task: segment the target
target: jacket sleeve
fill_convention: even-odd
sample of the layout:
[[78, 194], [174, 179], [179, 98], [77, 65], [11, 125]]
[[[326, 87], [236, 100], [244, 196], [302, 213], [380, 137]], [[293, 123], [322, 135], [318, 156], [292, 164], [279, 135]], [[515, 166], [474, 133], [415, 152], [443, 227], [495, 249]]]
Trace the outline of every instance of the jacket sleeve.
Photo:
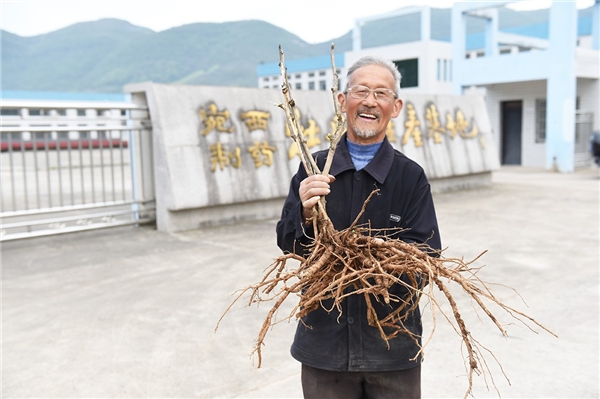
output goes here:
[[301, 181], [308, 177], [301, 164], [298, 171], [291, 180], [289, 192], [283, 207], [281, 217], [276, 226], [277, 240], [277, 244], [284, 253], [295, 253], [304, 257], [308, 252], [306, 248], [312, 240], [314, 235], [312, 226], [303, 224], [302, 209], [302, 205], [299, 196], [299, 186]]
[[[435, 209], [430, 185], [424, 173], [425, 172], [421, 172], [416, 181], [404, 221], [407, 229], [401, 233], [401, 239], [406, 242], [421, 244], [426, 244], [428, 247], [424, 249], [431, 257], [439, 257], [441, 249], [441, 241]], [[417, 277], [416, 287], [429, 285], [429, 278], [418, 273]], [[405, 274], [400, 278], [408, 285], [412, 284]], [[403, 286], [401, 292], [407, 291]]]
[[407, 242], [425, 243], [434, 251], [431, 256], [438, 256], [441, 246], [441, 241], [437, 219], [432, 195], [430, 185], [423, 171], [417, 180], [404, 220], [405, 226], [409, 228], [402, 234], [402, 239]]

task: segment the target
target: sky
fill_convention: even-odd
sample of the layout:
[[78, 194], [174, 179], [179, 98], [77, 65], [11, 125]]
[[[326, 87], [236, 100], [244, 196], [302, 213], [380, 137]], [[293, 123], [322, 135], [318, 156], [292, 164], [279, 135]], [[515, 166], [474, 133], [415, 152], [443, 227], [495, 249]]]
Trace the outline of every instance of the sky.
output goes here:
[[[104, 18], [116, 18], [128, 21], [135, 25], [149, 28], [157, 32], [183, 25], [200, 22], [223, 22], [253, 19], [263, 20], [295, 34], [308, 43], [320, 43], [339, 37], [352, 29], [356, 19], [387, 13], [406, 6], [426, 4], [438, 8], [450, 8], [456, 0], [304, 0], [293, 2], [286, 0], [217, 0], [213, 1], [199, 0], [102, 0], [0, 0], [1, 29], [22, 36], [33, 36], [57, 30], [79, 22], [93, 21]], [[521, 0], [517, 2], [511, 2], [510, 8], [519, 9], [547, 8], [552, 0]], [[578, 9], [592, 6], [594, 0], [553, 0], [557, 1], [576, 1]]]

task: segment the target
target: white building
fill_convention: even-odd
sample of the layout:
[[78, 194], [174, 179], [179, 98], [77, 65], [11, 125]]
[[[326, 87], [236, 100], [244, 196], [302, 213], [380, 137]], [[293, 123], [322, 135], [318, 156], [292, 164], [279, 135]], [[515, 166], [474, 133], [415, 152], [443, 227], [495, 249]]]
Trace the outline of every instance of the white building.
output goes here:
[[[507, 164], [540, 167], [568, 172], [579, 166], [589, 165], [588, 138], [591, 131], [600, 128], [599, 80], [600, 76], [599, 38], [598, 27], [600, 2], [596, 0], [591, 18], [578, 18], [578, 13], [574, 2], [553, 2], [544, 23], [500, 31], [498, 27], [498, 8], [506, 6], [507, 2], [461, 2], [453, 6], [451, 20], [451, 41], [433, 39], [431, 33], [431, 10], [428, 6], [403, 8], [394, 12], [355, 20], [352, 51], [336, 54], [336, 64], [340, 77], [340, 88], [344, 87], [347, 68], [363, 55], [377, 55], [394, 61], [403, 75], [402, 89], [406, 92], [427, 94], [484, 95], [501, 162]], [[362, 28], [367, 22], [379, 21], [400, 16], [409, 16], [420, 19], [420, 31], [416, 41], [366, 48], [362, 46]], [[293, 89], [312, 90], [329, 90], [333, 82], [330, 59], [330, 55], [308, 59], [286, 61], [289, 79]], [[258, 87], [275, 88], [282, 86], [277, 63], [258, 65]], [[466, 35], [468, 18], [485, 20], [485, 33]]]
[[5, 146], [9, 139], [14, 142], [38, 140], [49, 140], [53, 141], [66, 140], [112, 138], [119, 138], [119, 133], [112, 130], [126, 126], [127, 112], [132, 107], [125, 94], [63, 93], [36, 93], [13, 91], [3, 92], [0, 126], [3, 132], [2, 139]]

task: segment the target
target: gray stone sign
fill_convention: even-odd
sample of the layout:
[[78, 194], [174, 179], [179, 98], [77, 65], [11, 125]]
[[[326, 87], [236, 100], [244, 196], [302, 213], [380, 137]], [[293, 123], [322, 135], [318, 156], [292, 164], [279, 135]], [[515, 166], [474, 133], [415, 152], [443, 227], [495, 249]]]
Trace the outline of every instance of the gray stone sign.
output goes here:
[[[126, 86], [126, 91], [133, 94], [135, 101], [147, 102], [152, 120], [154, 168], [158, 229], [166, 231], [182, 231], [209, 225], [277, 217], [289, 187], [289, 182], [300, 163], [296, 146], [287, 131], [284, 111], [277, 106], [283, 99], [281, 90], [207, 86], [193, 86], [140, 83]], [[433, 191], [439, 191], [490, 184], [491, 171], [499, 167], [498, 155], [493, 142], [490, 122], [483, 98], [476, 96], [439, 96], [407, 94], [400, 95], [405, 104], [399, 117], [391, 121], [388, 127], [388, 138], [394, 147], [421, 165], [432, 183]], [[328, 148], [327, 134], [333, 132], [334, 110], [331, 92], [298, 90], [292, 92], [311, 151]]]

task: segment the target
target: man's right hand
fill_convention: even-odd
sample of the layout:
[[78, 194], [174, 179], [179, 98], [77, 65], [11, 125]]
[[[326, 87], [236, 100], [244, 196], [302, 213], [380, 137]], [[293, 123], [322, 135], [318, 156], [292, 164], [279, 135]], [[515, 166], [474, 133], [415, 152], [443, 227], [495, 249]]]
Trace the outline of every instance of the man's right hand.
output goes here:
[[321, 197], [329, 194], [330, 190], [330, 183], [335, 182], [335, 177], [331, 175], [314, 174], [301, 181], [299, 188], [299, 196], [303, 207], [302, 214], [305, 220], [312, 218], [312, 210]]

